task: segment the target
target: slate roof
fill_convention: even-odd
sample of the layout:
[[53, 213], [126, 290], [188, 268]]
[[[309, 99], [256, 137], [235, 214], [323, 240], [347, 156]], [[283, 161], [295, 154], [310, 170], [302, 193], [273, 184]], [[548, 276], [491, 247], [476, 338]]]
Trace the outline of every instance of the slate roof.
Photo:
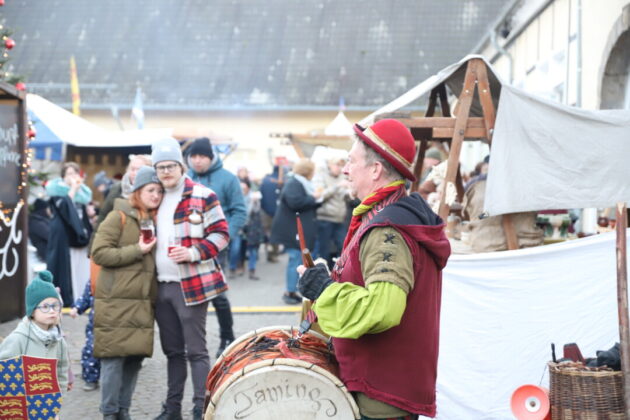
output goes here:
[[74, 53], [81, 89], [82, 108], [108, 109], [112, 103], [128, 109], [133, 102], [137, 85], [143, 89], [144, 109], [336, 109], [341, 95], [349, 109], [373, 109], [393, 99], [442, 68], [466, 55], [482, 37], [508, 0], [105, 0], [8, 0], [0, 10], [3, 25], [13, 29], [17, 45], [11, 53], [11, 71], [25, 75], [29, 90], [63, 106], [70, 103], [69, 59]]

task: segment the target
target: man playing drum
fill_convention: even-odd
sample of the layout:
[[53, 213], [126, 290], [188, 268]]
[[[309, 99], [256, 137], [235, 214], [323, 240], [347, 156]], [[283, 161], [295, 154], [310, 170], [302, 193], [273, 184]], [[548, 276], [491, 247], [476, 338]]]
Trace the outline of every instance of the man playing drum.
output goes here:
[[330, 274], [322, 263], [310, 268], [298, 267], [301, 277], [298, 287], [303, 296], [316, 301], [313, 307], [322, 330], [333, 337], [333, 342], [342, 380], [355, 397], [363, 419], [416, 419], [418, 414], [434, 418], [436, 411], [436, 384], [439, 335], [439, 319], [441, 299], [441, 272], [450, 254], [450, 245], [445, 235], [443, 222], [417, 193], [407, 195], [404, 179], [415, 180], [411, 170], [415, 154], [415, 142], [408, 129], [396, 120], [384, 119], [365, 129], [355, 124], [355, 131], [358, 137], [354, 143], [343, 171], [349, 180], [352, 193], [363, 202], [355, 208], [341, 256]]

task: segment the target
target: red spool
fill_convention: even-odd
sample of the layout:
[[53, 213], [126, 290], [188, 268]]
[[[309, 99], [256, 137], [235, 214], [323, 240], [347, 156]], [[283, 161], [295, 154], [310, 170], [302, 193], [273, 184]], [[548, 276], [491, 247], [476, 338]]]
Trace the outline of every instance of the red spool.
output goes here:
[[551, 420], [549, 391], [545, 388], [534, 385], [528, 384], [518, 388], [513, 392], [510, 403], [512, 412], [518, 420]]

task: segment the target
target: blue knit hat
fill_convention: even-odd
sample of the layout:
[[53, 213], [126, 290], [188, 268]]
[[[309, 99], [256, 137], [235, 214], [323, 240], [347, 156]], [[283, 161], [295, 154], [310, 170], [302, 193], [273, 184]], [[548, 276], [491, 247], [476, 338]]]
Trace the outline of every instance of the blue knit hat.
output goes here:
[[46, 270], [38, 272], [36, 276], [26, 288], [25, 296], [26, 306], [26, 316], [31, 317], [35, 309], [44, 299], [51, 297], [55, 298], [61, 301], [60, 297], [53, 284], [53, 277], [52, 273]]

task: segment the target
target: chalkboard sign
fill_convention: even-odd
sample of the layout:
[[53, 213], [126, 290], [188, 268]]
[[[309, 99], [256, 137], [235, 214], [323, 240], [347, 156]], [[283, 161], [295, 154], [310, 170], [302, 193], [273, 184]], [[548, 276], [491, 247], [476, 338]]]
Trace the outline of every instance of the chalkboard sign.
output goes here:
[[5, 101], [0, 101], [0, 202], [2, 202], [4, 208], [14, 208], [20, 200], [20, 196], [17, 187], [22, 182], [20, 169], [23, 163], [22, 148], [22, 140], [19, 135], [19, 108], [16, 101]]
[[0, 81], [0, 199], [3, 211], [0, 215], [0, 291], [0, 322], [23, 316], [25, 311], [24, 296], [28, 266], [27, 257], [27, 208], [26, 204], [27, 188], [20, 185], [27, 180], [22, 175], [28, 168], [22, 165], [28, 164], [25, 154], [25, 135], [26, 117], [25, 96], [24, 92], [19, 92], [12, 86]]

